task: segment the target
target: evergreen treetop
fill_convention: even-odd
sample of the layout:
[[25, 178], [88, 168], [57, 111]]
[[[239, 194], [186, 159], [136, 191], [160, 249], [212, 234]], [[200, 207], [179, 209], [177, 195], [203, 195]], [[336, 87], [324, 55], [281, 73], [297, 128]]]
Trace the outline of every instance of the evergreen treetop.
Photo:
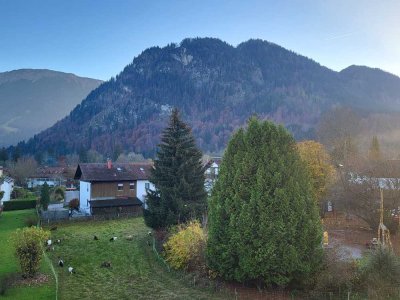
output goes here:
[[192, 218], [198, 218], [204, 213], [206, 204], [206, 193], [204, 187], [204, 169], [202, 163], [202, 153], [197, 148], [190, 127], [181, 120], [177, 109], [173, 109], [168, 126], [163, 132], [150, 180], [155, 185], [156, 191], [149, 191], [147, 199], [147, 203], [148, 207], [145, 211], [145, 220], [148, 225], [154, 228], [164, 227], [186, 221]]

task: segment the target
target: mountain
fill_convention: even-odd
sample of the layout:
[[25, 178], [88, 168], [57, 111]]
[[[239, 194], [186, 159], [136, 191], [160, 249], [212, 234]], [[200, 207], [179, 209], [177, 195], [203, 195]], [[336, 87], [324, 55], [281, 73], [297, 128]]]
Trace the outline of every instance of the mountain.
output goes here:
[[298, 139], [312, 137], [321, 115], [336, 106], [342, 105], [375, 112], [400, 111], [400, 78], [377, 69], [352, 66], [340, 72], [333, 71], [304, 56], [299, 55], [270, 42], [259, 40], [250, 40], [234, 47], [220, 40], [212, 38], [184, 39], [180, 44], [171, 44], [165, 47], [152, 47], [142, 52], [118, 75], [95, 89], [65, 118], [25, 143], [20, 143], [20, 148], [29, 153], [48, 151], [60, 155], [91, 148], [108, 155], [119, 149], [153, 155], [159, 140], [159, 133], [165, 126], [171, 108], [177, 106], [182, 112], [183, 118], [191, 124], [199, 145], [205, 151], [218, 151], [224, 148], [233, 131], [244, 125], [249, 117], [254, 114], [286, 125]]
[[6, 146], [11, 144], [15, 144], [21, 140], [29, 138], [54, 124], [57, 121], [63, 118], [78, 104], [87, 96], [89, 92], [99, 86], [102, 81], [93, 79], [80, 77], [70, 74], [48, 70], [28, 69], [23, 69], [0, 73], [0, 119], [0, 146]]
[[340, 75], [345, 82], [346, 96], [350, 99], [353, 106], [357, 106], [374, 111], [388, 112], [393, 111], [400, 112], [400, 82], [399, 77], [375, 68], [375, 69], [362, 66], [355, 66], [353, 65], [341, 71]]

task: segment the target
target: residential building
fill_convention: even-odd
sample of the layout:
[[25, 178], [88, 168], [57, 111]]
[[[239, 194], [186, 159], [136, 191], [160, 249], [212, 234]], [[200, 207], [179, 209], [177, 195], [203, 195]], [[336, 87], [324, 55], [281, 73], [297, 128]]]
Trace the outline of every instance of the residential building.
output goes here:
[[149, 178], [153, 165], [149, 163], [112, 163], [110, 160], [106, 163], [83, 163], [78, 165], [74, 178], [80, 181], [80, 190], [79, 194], [80, 200], [80, 211], [89, 214], [97, 214], [121, 212], [134, 212], [141, 211], [142, 207], [146, 207], [146, 197], [148, 189], [154, 189], [154, 186], [150, 183]]
[[41, 167], [36, 170], [35, 175], [27, 179], [27, 187], [30, 188], [40, 187], [46, 183], [48, 185], [53, 187], [58, 186], [65, 186], [67, 181], [68, 175], [68, 169], [65, 167]]
[[4, 172], [3, 167], [0, 166], [0, 191], [4, 192], [3, 196], [4, 197], [0, 198], [0, 207], [2, 204], [2, 202], [7, 201], [9, 201], [11, 198], [11, 194], [13, 190], [14, 186], [14, 179], [10, 177], [5, 175]]
[[213, 157], [206, 163], [205, 168], [205, 187], [206, 191], [210, 194], [212, 189], [219, 174], [219, 169], [221, 162], [221, 157]]

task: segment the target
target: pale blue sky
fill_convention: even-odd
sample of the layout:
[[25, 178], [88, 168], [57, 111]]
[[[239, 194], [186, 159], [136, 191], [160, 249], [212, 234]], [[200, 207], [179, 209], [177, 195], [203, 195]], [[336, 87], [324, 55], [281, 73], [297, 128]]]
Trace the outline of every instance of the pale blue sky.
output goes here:
[[178, 42], [187, 37], [216, 37], [234, 45], [252, 38], [259, 38], [267, 40], [309, 57], [326, 66], [335, 70], [340, 70], [352, 64], [364, 65], [381, 68], [400, 76], [400, 1], [345, 0], [297, 1], [253, 1], [249, 0], [215, 1], [166, 0], [160, 1], [108, 0], [0, 0], [0, 72], [23, 68], [46, 68], [106, 80], [117, 74], [143, 50], [151, 46], [164, 46], [171, 42]]

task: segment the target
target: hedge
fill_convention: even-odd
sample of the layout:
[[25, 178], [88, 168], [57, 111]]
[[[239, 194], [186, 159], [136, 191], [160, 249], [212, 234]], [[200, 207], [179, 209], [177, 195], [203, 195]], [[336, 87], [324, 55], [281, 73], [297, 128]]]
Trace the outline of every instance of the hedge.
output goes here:
[[25, 199], [23, 200], [16, 200], [4, 201], [3, 204], [3, 210], [6, 211], [16, 210], [31, 209], [36, 207], [37, 201], [36, 199]]

